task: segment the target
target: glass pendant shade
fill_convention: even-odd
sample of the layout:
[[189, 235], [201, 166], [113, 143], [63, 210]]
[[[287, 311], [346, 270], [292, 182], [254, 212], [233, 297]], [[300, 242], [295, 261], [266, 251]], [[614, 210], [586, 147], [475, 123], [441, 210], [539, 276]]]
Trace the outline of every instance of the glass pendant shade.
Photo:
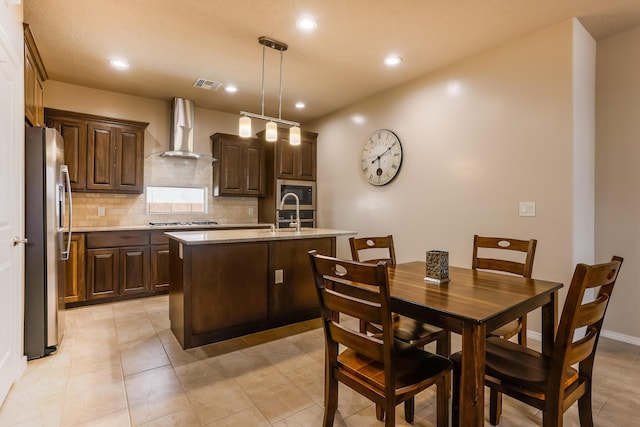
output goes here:
[[242, 137], [250, 137], [251, 135], [251, 119], [248, 117], [244, 116], [239, 119], [239, 136]]
[[275, 122], [271, 121], [269, 121], [266, 125], [266, 133], [265, 140], [269, 142], [273, 142], [277, 141], [277, 126]]
[[301, 141], [301, 132], [299, 127], [295, 126], [294, 126], [290, 128], [289, 133], [289, 139], [290, 145], [300, 145]]

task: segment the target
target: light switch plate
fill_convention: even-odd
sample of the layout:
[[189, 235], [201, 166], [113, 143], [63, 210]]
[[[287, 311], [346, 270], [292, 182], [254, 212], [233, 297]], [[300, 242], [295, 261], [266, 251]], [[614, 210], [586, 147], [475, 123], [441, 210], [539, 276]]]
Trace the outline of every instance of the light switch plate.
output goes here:
[[535, 217], [536, 215], [536, 209], [535, 202], [520, 202], [519, 205], [519, 216], [524, 217]]

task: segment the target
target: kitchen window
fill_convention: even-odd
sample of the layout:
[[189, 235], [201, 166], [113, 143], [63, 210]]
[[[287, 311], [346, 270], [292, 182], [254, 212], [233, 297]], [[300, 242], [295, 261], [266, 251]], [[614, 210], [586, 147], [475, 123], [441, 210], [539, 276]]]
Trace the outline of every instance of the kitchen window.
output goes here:
[[146, 189], [146, 205], [147, 213], [171, 214], [180, 213], [207, 213], [207, 187], [164, 187], [148, 186]]

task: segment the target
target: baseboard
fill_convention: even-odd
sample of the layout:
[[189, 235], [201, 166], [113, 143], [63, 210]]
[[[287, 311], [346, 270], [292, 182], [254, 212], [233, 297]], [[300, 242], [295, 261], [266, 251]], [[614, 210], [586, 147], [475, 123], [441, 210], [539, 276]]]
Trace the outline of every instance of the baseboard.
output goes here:
[[[601, 330], [601, 336], [607, 338], [626, 343], [638, 346], [640, 346], [640, 338], [632, 336], [626, 335], [611, 331], [605, 330]], [[529, 330], [527, 330], [527, 337], [539, 341], [542, 339], [541, 333]]]

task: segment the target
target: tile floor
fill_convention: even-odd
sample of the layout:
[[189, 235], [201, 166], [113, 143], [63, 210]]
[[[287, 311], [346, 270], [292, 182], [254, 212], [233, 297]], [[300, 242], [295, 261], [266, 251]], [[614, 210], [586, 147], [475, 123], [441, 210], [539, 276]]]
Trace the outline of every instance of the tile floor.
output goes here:
[[[219, 343], [183, 351], [169, 329], [167, 296], [156, 297], [68, 310], [66, 336], [57, 354], [30, 362], [24, 375], [14, 386], [0, 410], [0, 426], [262, 426], [321, 426], [322, 420], [324, 342], [319, 322], [315, 320]], [[596, 426], [640, 426], [640, 348], [602, 338], [597, 356], [593, 406]], [[336, 427], [383, 426], [375, 418], [373, 404], [341, 385]], [[540, 426], [541, 418], [538, 411], [505, 397], [502, 426]], [[426, 390], [417, 399], [414, 426], [435, 426], [434, 390]], [[565, 426], [579, 426], [576, 405], [565, 416]], [[398, 408], [398, 425], [405, 425], [401, 404]], [[454, 336], [454, 350], [460, 347]]]

